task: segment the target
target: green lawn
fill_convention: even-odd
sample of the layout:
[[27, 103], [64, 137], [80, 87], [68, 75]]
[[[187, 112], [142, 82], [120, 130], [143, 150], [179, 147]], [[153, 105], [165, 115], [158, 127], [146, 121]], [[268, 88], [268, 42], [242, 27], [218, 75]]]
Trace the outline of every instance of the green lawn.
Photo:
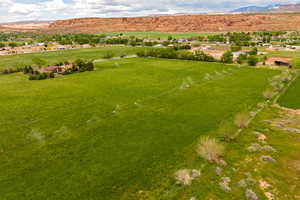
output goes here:
[[283, 96], [279, 99], [279, 103], [283, 106], [294, 109], [300, 109], [300, 79], [298, 76], [298, 79], [294, 82]]
[[292, 58], [296, 58], [300, 56], [300, 51], [266, 51], [268, 52], [267, 56], [270, 57], [283, 57]]
[[[279, 72], [266, 69], [243, 68], [215, 63], [205, 63], [189, 61], [134, 58], [97, 63], [96, 71], [75, 74], [42, 81], [30, 81], [21, 73], [0, 76], [0, 108], [2, 113], [0, 117], [0, 189], [1, 199], [10, 200], [42, 200], [72, 200], [85, 199], [94, 200], [133, 199], [137, 191], [150, 189], [174, 167], [184, 151], [200, 136], [213, 131], [222, 120], [228, 120], [237, 112], [262, 101], [262, 91], [266, 88], [269, 78]], [[184, 82], [189, 82], [191, 87], [181, 87]], [[204, 79], [208, 73], [212, 75], [210, 79]]]
[[138, 48], [130, 47], [112, 47], [106, 46], [108, 47], [93, 48], [81, 49], [69, 50], [55, 51], [51, 52], [37, 53], [23, 54], [4, 56], [0, 56], [0, 67], [24, 67], [24, 65], [30, 65], [34, 64], [34, 58], [39, 58], [47, 62], [47, 64], [53, 64], [57, 62], [72, 61], [76, 60], [77, 58], [88, 59], [98, 59], [102, 57], [106, 52], [111, 51], [117, 56], [124, 54], [130, 55], [135, 53], [143, 47], [136, 47]]

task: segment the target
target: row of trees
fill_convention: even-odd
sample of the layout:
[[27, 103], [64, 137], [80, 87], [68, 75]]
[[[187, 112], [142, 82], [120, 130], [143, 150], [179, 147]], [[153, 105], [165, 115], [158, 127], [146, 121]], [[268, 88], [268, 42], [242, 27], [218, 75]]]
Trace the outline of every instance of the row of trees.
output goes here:
[[136, 54], [140, 57], [151, 57], [162, 58], [175, 59], [192, 60], [199, 61], [214, 62], [215, 60], [213, 57], [208, 55], [201, 51], [197, 51], [194, 53], [187, 51], [177, 51], [173, 48], [167, 48], [163, 49], [151, 48], [152, 49], [148, 49], [140, 51]]
[[[213, 57], [204, 53], [203, 51], [190, 52], [188, 51], [177, 51], [172, 48], [160, 49], [154, 48], [150, 48], [152, 49], [148, 49], [140, 51], [136, 54], [140, 57], [150, 57], [163, 58], [174, 59], [193, 60], [197, 61], [214, 62], [220, 62], [229, 64], [234, 63], [234, 56], [232, 52], [230, 51], [225, 52], [222, 56], [220, 60], [217, 60]], [[237, 59], [237, 63], [242, 64], [246, 62], [251, 66], [256, 66], [259, 61], [258, 57], [252, 53], [246, 53], [244, 54], [240, 54]]]

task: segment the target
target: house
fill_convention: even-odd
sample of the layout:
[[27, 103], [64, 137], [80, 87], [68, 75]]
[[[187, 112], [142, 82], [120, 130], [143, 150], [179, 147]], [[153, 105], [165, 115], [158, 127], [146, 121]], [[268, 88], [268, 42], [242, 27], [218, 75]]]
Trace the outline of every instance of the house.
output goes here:
[[245, 51], [241, 50], [241, 51], [232, 52], [232, 53], [234, 57], [235, 58], [236, 58], [242, 54], [247, 54], [248, 52], [249, 51]]
[[267, 64], [265, 65], [274, 66], [285, 66], [290, 67], [290, 63], [292, 60], [291, 58], [277, 57], [271, 57], [267, 59], [265, 63]]
[[153, 47], [161, 48], [163, 48], [165, 47], [161, 44], [158, 44]]

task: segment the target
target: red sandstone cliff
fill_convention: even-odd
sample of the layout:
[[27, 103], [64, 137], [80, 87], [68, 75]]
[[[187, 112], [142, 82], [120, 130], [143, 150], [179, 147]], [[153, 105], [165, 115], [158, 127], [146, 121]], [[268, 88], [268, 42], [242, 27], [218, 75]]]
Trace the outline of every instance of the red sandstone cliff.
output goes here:
[[169, 32], [207, 32], [230, 31], [251, 31], [274, 30], [300, 30], [300, 14], [240, 14], [238, 15], [197, 15], [175, 16], [144, 17], [126, 18], [86, 18], [56, 21], [49, 26], [49, 31], [66, 32], [72, 33], [81, 32], [89, 33], [112, 32], [139, 32], [146, 31]]

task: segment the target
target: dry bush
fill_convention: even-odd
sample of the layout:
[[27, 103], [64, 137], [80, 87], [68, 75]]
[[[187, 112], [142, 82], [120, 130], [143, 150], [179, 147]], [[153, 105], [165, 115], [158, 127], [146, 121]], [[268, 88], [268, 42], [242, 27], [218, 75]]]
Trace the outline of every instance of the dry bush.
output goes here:
[[243, 113], [238, 113], [235, 117], [235, 118], [234, 122], [237, 127], [240, 128], [247, 128], [249, 124], [250, 115], [248, 113], [242, 112]]
[[189, 169], [181, 169], [183, 170], [178, 170], [175, 174], [175, 178], [177, 182], [177, 184], [188, 185], [190, 185], [192, 182], [192, 180], [201, 176], [201, 174], [200, 170], [192, 169], [193, 170]]
[[267, 100], [271, 100], [275, 95], [275, 94], [274, 90], [269, 88], [270, 89], [266, 89], [263, 93], [263, 97]]
[[220, 143], [214, 138], [207, 136], [208, 137], [203, 137], [198, 145], [198, 147], [197, 151], [200, 156], [206, 160], [210, 162], [218, 162], [220, 157], [224, 154], [225, 149], [223, 145]]
[[178, 184], [186, 185], [190, 185], [192, 180], [191, 176], [190, 175], [190, 171], [187, 169], [183, 169], [178, 171], [175, 173], [175, 178]]

